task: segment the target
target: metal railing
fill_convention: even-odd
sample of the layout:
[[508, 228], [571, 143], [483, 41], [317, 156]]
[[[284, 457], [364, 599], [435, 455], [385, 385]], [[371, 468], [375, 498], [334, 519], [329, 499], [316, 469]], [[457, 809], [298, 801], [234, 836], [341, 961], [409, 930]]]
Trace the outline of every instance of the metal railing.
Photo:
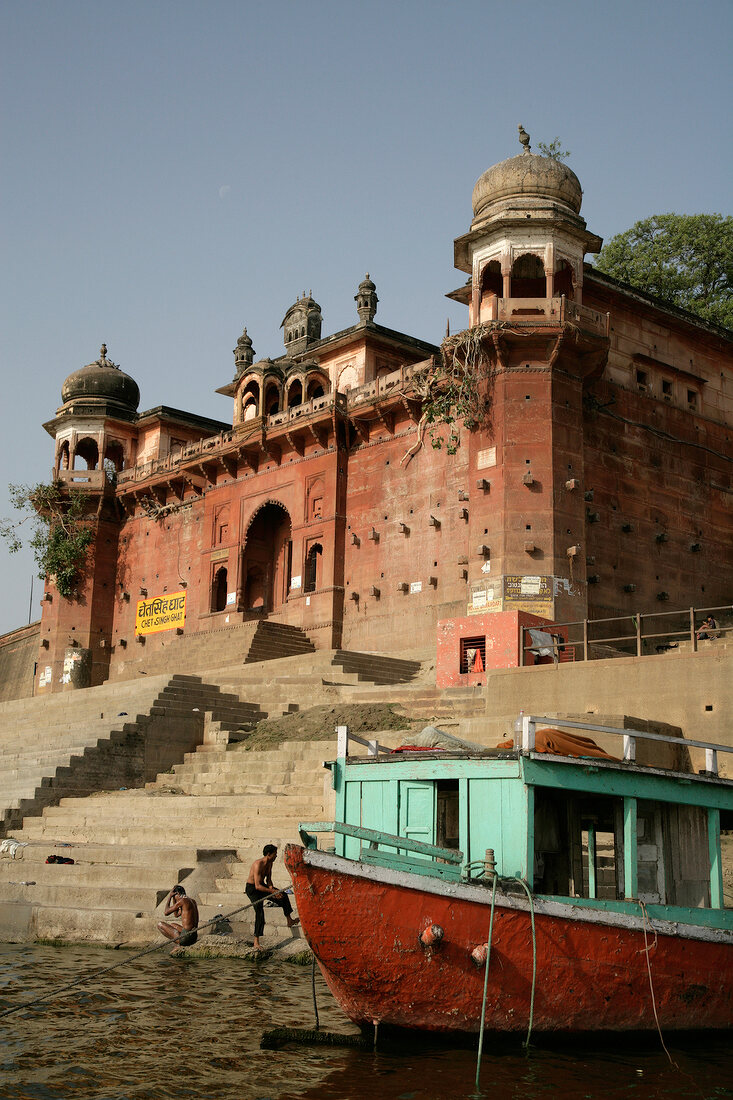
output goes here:
[[733, 753], [733, 745], [725, 745], [663, 734], [657, 734], [631, 729], [589, 724], [584, 722], [571, 721], [563, 718], [520, 714], [518, 721], [521, 723], [521, 743], [519, 747], [525, 752], [534, 752], [537, 724], [557, 726], [563, 729], [574, 729], [623, 737], [623, 760], [627, 763], [634, 763], [636, 758], [636, 743], [638, 739], [662, 742], [687, 748], [704, 748], [706, 764], [705, 772], [712, 776], [718, 776], [718, 752]]
[[[702, 632], [702, 619], [710, 614], [716, 619], [733, 611], [729, 604], [715, 607], [694, 608], [667, 612], [635, 613], [627, 615], [567, 622], [556, 622], [535, 628], [553, 637], [554, 660], [562, 660], [564, 651], [574, 651], [574, 656], [586, 661], [615, 657], [656, 655], [678, 647], [680, 641], [690, 642], [694, 652], [698, 647], [698, 635]], [[529, 635], [529, 628], [523, 627], [520, 651], [520, 665], [528, 666], [527, 655], [536, 653], [537, 647]], [[711, 639], [724, 637], [733, 631], [733, 627], [718, 624], [709, 634]], [[611, 624], [619, 624], [615, 631]]]

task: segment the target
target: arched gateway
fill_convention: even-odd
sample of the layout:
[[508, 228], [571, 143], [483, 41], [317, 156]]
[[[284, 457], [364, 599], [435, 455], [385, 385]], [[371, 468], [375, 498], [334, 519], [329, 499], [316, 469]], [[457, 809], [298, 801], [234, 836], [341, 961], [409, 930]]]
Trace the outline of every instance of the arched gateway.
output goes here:
[[284, 506], [276, 502], [267, 502], [256, 511], [250, 521], [242, 554], [241, 570], [244, 610], [265, 613], [275, 610], [285, 602], [290, 587], [292, 558], [291, 525], [290, 517]]

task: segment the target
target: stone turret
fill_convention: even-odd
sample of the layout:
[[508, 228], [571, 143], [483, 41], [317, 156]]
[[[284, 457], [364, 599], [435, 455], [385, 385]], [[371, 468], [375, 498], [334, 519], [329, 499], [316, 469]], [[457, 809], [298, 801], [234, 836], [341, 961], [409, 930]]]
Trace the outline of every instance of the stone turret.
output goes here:
[[357, 312], [362, 322], [372, 322], [377, 311], [378, 298], [376, 292], [376, 287], [374, 283], [367, 272], [364, 279], [360, 284], [354, 299], [357, 304]]
[[252, 340], [248, 335], [246, 326], [245, 325], [242, 335], [238, 338], [237, 345], [233, 352], [235, 359], [236, 376], [238, 377], [248, 369], [252, 364], [254, 360], [254, 350]]
[[280, 325], [284, 330], [284, 340], [286, 353], [291, 356], [300, 354], [321, 338], [322, 319], [321, 308], [313, 298], [310, 292], [306, 295], [305, 290], [302, 298], [298, 297], [295, 304], [290, 307]]
[[470, 231], [455, 240], [455, 265], [472, 277], [461, 298], [470, 305], [470, 324], [497, 318], [496, 300], [521, 299], [551, 299], [563, 296], [579, 305], [582, 301], [583, 261], [586, 253], [600, 251], [602, 240], [587, 230], [585, 221], [580, 215], [582, 191], [578, 178], [568, 166], [557, 159], [532, 153], [528, 133], [519, 126], [522, 153], [492, 166], [480, 176], [473, 189], [472, 203], [474, 215]]

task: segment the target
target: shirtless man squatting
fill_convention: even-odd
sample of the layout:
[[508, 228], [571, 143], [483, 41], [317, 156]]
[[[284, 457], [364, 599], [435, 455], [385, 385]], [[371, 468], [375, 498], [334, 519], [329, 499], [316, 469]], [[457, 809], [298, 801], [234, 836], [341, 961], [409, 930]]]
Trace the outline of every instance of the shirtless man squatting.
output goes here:
[[174, 915], [180, 919], [180, 924], [161, 921], [157, 926], [160, 932], [167, 938], [174, 941], [181, 946], [190, 946], [196, 943], [199, 915], [196, 902], [186, 896], [185, 889], [180, 885], [176, 885], [171, 890], [166, 898], [164, 916]]

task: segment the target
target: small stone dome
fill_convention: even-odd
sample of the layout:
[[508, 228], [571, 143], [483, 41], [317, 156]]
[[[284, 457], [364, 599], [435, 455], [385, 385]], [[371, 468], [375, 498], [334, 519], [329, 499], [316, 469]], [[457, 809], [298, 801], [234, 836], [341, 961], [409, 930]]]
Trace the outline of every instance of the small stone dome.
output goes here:
[[140, 399], [140, 392], [137, 383], [107, 357], [107, 348], [104, 343], [100, 350], [100, 358], [69, 375], [63, 384], [61, 393], [64, 404], [76, 399], [95, 400], [99, 402], [111, 402], [133, 412], [137, 409]]
[[512, 198], [549, 200], [564, 206], [578, 215], [582, 201], [582, 190], [578, 178], [570, 168], [558, 160], [526, 151], [492, 166], [480, 176], [474, 187], [472, 198], [474, 217], [483, 214], [495, 202]]

